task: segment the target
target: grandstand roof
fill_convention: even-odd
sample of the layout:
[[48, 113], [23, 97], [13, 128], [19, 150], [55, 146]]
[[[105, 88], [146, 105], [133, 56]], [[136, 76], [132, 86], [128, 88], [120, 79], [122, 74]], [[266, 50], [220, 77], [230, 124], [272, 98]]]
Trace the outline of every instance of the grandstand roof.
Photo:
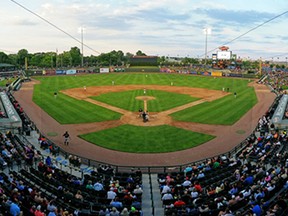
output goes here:
[[130, 57], [133, 58], [143, 58], [141, 59], [146, 58], [157, 58], [157, 56], [139, 56], [135, 55], [135, 56]]
[[0, 63], [0, 67], [16, 67], [14, 65], [5, 63]]

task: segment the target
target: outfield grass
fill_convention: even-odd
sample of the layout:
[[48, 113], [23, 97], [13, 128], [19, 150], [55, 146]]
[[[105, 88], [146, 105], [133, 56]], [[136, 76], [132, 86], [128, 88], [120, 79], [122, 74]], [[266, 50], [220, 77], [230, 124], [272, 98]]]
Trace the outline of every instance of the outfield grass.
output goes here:
[[59, 93], [55, 99], [54, 95], [54, 91], [46, 91], [42, 89], [40, 85], [36, 85], [34, 89], [33, 100], [36, 103], [43, 109], [52, 117], [61, 124], [69, 124], [98, 122], [117, 119], [120, 119], [121, 114], [90, 103], [89, 102], [77, 100], [73, 98], [69, 97], [64, 94]]
[[135, 153], [155, 153], [172, 152], [192, 148], [197, 146], [210, 140], [214, 138], [213, 136], [194, 132], [170, 126], [166, 125], [150, 127], [140, 127], [129, 125], [123, 125], [121, 126], [79, 136], [87, 141], [95, 144], [102, 147], [114, 150]]
[[[156, 90], [150, 89], [145, 96], [152, 96], [156, 99], [147, 101], [147, 107], [150, 112], [158, 112], [170, 109], [176, 107], [198, 100], [198, 98], [194, 98], [188, 95]], [[138, 96], [143, 96], [143, 88], [138, 90], [133, 90], [121, 92], [102, 94], [98, 96], [90, 97], [93, 99], [127, 110], [131, 111], [136, 112], [141, 108], [143, 109], [144, 102], [141, 100], [134, 100]]]
[[[160, 73], [113, 73], [111, 74], [94, 74], [82, 76], [76, 75], [66, 76], [34, 77], [42, 82], [35, 86], [33, 97], [34, 102], [61, 124], [68, 124], [90, 122], [98, 122], [108, 120], [120, 119], [120, 114], [119, 114], [98, 106], [71, 98], [65, 95], [58, 93], [57, 99], [54, 98], [54, 93], [64, 89], [77, 88], [85, 86], [110, 86], [112, 81], [117, 85], [128, 85], [133, 84], [146, 85], [170, 85], [171, 81], [176, 86], [186, 86], [211, 89], [221, 91], [223, 87], [229, 87], [231, 93], [237, 92], [237, 103], [231, 95], [210, 103], [205, 103], [178, 113], [172, 115], [175, 119], [183, 121], [193, 121], [212, 124], [231, 124], [235, 122], [248, 110], [256, 103], [256, 97], [253, 89], [247, 87], [248, 81], [244, 79], [222, 78], [218, 78], [198, 76]], [[155, 100], [154, 102], [150, 101], [149, 109], [162, 109], [163, 104], [158, 101], [162, 100]], [[114, 104], [114, 106], [122, 106], [123, 98], [118, 98], [111, 93], [110, 97], [114, 97], [113, 101], [120, 104]], [[130, 97], [131, 103], [135, 103], [134, 108], [126, 108], [134, 110], [139, 108], [136, 99], [134, 102]]]
[[[156, 73], [113, 73], [111, 74], [94, 74], [82, 76], [76, 75], [66, 76], [34, 77], [42, 82], [41, 84], [35, 85], [33, 97], [34, 102], [61, 124], [68, 124], [96, 122], [119, 119], [122, 115], [112, 111], [90, 103], [72, 98], [59, 92], [61, 90], [73, 88], [83, 88], [83, 86], [111, 86], [112, 81], [117, 85], [170, 85], [171, 81], [176, 86], [180, 86], [211, 89], [222, 91], [223, 87], [227, 89], [229, 87], [231, 94], [215, 101], [203, 103], [194, 107], [171, 114], [175, 120], [197, 122], [209, 124], [233, 124], [251, 108], [256, 104], [257, 99], [253, 88], [247, 86], [249, 80], [228, 78], [218, 78], [188, 75]], [[128, 125], [123, 125], [118, 127], [92, 133], [80, 135], [80, 137], [90, 142], [103, 147], [119, 151], [142, 153], [151, 153], [170, 152], [192, 148], [208, 141], [214, 138], [213, 136], [198, 133], [166, 125], [151, 127], [144, 127]], [[155, 100], [148, 101], [148, 110], [151, 112], [157, 112], [169, 109], [197, 100], [187, 95], [173, 93], [150, 89], [146, 92], [148, 96], [155, 96]], [[136, 96], [143, 96], [143, 89], [136, 90], [103, 94], [92, 98], [131, 111], [136, 111], [143, 106], [143, 102], [135, 99]], [[237, 92], [237, 98], [233, 97], [233, 92]], [[57, 99], [54, 96], [54, 92], [58, 93]]]
[[193, 122], [210, 124], [232, 125], [236, 122], [248, 111], [257, 103], [257, 97], [253, 88], [248, 87], [237, 93], [237, 98], [234, 97], [233, 93], [223, 98], [210, 102], [206, 102], [186, 109], [175, 113], [171, 114], [172, 118], [179, 121]]

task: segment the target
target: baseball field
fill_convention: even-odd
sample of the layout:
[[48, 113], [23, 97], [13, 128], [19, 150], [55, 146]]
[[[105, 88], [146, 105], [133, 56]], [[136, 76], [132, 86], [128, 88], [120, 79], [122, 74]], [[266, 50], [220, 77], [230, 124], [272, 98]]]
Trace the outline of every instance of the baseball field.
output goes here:
[[[136, 153], [156, 153], [173, 152], [193, 148], [216, 138], [215, 134], [209, 132], [209, 130], [198, 131], [189, 125], [195, 124], [207, 125], [207, 128], [222, 126], [230, 126], [234, 124], [257, 103], [257, 97], [251, 80], [245, 79], [222, 78], [175, 74], [153, 73], [114, 73], [110, 74], [70, 75], [64, 76], [34, 77], [38, 82], [34, 85], [33, 96], [33, 101], [56, 121], [62, 125], [76, 126], [97, 123], [97, 127], [86, 130], [79, 130], [78, 137], [90, 143], [104, 148], [123, 152]], [[149, 111], [149, 121], [145, 123], [139, 115], [139, 108]]]

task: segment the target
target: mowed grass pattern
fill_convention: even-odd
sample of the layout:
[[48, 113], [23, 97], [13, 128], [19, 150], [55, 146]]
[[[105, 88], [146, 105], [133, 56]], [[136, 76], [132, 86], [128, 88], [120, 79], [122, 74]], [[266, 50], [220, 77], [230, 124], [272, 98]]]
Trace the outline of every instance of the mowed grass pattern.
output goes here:
[[214, 124], [231, 125], [238, 121], [239, 119], [257, 103], [257, 98], [255, 94], [254, 89], [250, 87], [248, 87], [238, 93], [236, 99], [233, 93], [221, 99], [216, 100], [211, 102], [206, 102], [190, 108], [171, 114], [174, 119], [181, 121], [193, 122], [209, 124]]
[[39, 84], [34, 89], [33, 100], [44, 110], [52, 117], [57, 121], [62, 124], [71, 124], [96, 122], [100, 122], [115, 119], [120, 119], [121, 114], [90, 103], [89, 102], [77, 100], [60, 93], [58, 93], [57, 97], [54, 96], [54, 91], [44, 91]]
[[[70, 124], [92, 122], [99, 122], [109, 120], [120, 119], [120, 114], [96, 105], [83, 101], [74, 99], [63, 94], [59, 93], [60, 90], [74, 88], [83, 88], [83, 86], [111, 86], [113, 80], [116, 85], [170, 85], [172, 81], [175, 86], [184, 86], [217, 90], [222, 91], [222, 88], [229, 89], [232, 94], [212, 102], [207, 102], [191, 108], [172, 114], [172, 116], [175, 120], [197, 122], [212, 124], [232, 124], [236, 121], [257, 102], [256, 96], [253, 89], [247, 86], [249, 80], [239, 79], [205, 77], [188, 75], [153, 73], [115, 73], [111, 74], [96, 74], [80, 76], [69, 76], [35, 77], [42, 82], [34, 88], [33, 100], [44, 110], [61, 124]], [[80, 137], [90, 142], [103, 147], [119, 151], [138, 153], [149, 153], [172, 152], [191, 148], [206, 142], [214, 138], [210, 135], [197, 133], [190, 131], [166, 125], [151, 127], [144, 127], [128, 125], [123, 125], [118, 127], [82, 135]], [[148, 96], [153, 96], [157, 99], [148, 102], [148, 108], [150, 112], [155, 111], [155, 112], [165, 110], [185, 104], [198, 99], [185, 95], [165, 92], [152, 89], [146, 92]], [[143, 89], [136, 90], [102, 95], [95, 98], [95, 99], [132, 111], [136, 111], [143, 106], [143, 101], [139, 101], [134, 98], [143, 94]], [[58, 92], [58, 97], [54, 98], [54, 92]], [[237, 98], [233, 97], [233, 92], [237, 92]]]
[[[182, 94], [173, 93], [164, 91], [149, 89], [145, 96], [151, 96], [155, 98], [154, 100], [148, 100], [147, 103], [148, 110], [151, 112], [158, 112], [170, 109], [176, 107], [198, 100], [198, 98], [194, 98], [188, 95]], [[135, 112], [139, 110], [139, 108], [143, 108], [144, 104], [143, 100], [134, 99], [138, 96], [143, 96], [143, 88], [138, 90], [134, 90], [121, 92], [102, 94], [98, 96], [92, 97], [91, 98], [120, 108], [131, 111]]]
[[[245, 93], [247, 89], [248, 80], [228, 78], [218, 78], [198, 76], [174, 74], [154, 73], [115, 73], [111, 74], [95, 74], [80, 76], [78, 75], [42, 77], [35, 77], [42, 82], [40, 85], [36, 85], [33, 97], [35, 102], [61, 124], [68, 124], [90, 122], [98, 122], [108, 120], [120, 119], [120, 114], [95, 105], [74, 99], [59, 93], [56, 101], [52, 95], [62, 89], [77, 88], [83, 88], [83, 86], [111, 86], [112, 80], [117, 85], [141, 84], [142, 85], [170, 85], [172, 81], [175, 86], [186, 86], [211, 89], [221, 91], [224, 86], [225, 90], [228, 86], [231, 93], [237, 92], [237, 104], [232, 96], [228, 96], [211, 103], [206, 103], [193, 107], [193, 112], [186, 110], [176, 114], [172, 115], [175, 120], [188, 121], [194, 121], [212, 124], [230, 124], [237, 121], [240, 117], [256, 103], [255, 97], [255, 93], [252, 89]], [[156, 100], [150, 107], [154, 109], [153, 106], [158, 107], [164, 106]], [[122, 97], [112, 101], [122, 103]], [[131, 102], [137, 104], [132, 106], [139, 108], [137, 103], [130, 98]], [[252, 98], [254, 101], [248, 103], [246, 102]], [[240, 108], [245, 104], [243, 112]], [[136, 108], [128, 108], [133, 110]], [[156, 108], [160, 110], [164, 108]]]
[[140, 127], [129, 125], [123, 125], [117, 127], [92, 133], [79, 136], [87, 141], [95, 144], [102, 147], [118, 151], [128, 152], [135, 153], [155, 153], [172, 152], [182, 150], [195, 147], [210, 140], [214, 138], [213, 136], [205, 134], [198, 133], [166, 125], [149, 127]]

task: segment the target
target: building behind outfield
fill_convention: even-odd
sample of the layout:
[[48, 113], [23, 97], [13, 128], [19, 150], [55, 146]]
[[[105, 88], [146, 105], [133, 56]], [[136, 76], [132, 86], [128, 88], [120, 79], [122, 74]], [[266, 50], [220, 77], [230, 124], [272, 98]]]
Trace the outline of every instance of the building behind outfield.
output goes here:
[[133, 66], [156, 66], [158, 65], [157, 62], [158, 57], [156, 56], [132, 56], [130, 59], [130, 65]]

